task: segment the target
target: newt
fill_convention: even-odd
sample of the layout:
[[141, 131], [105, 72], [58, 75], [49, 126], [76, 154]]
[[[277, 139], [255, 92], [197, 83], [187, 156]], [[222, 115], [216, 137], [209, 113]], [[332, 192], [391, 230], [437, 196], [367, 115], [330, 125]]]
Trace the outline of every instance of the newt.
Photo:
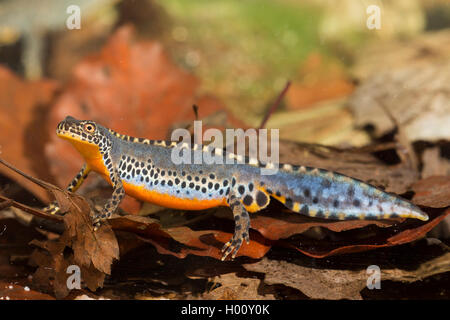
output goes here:
[[[86, 161], [80, 171], [68, 185], [67, 190], [73, 192], [78, 189], [91, 171], [98, 173], [113, 187], [113, 194], [101, 211], [94, 213], [93, 222], [94, 229], [98, 228], [103, 221], [111, 217], [118, 207], [126, 193], [139, 200], [170, 208], [186, 210], [198, 210], [221, 206], [228, 206], [232, 212], [235, 224], [233, 237], [222, 247], [223, 261], [229, 254], [233, 259], [244, 241], [249, 242], [250, 214], [266, 208], [272, 198], [281, 202], [289, 209], [300, 214], [312, 217], [337, 220], [411, 218], [427, 221], [429, 216], [412, 203], [398, 196], [386, 192], [365, 182], [328, 170], [300, 165], [278, 164], [279, 170], [273, 175], [261, 175], [260, 168], [274, 167], [273, 163], [263, 163], [254, 159], [241, 163], [237, 162], [229, 164], [225, 161], [221, 164], [175, 164], [171, 159], [172, 149], [177, 147], [177, 142], [169, 142], [139, 138], [121, 134], [90, 120], [78, 120], [69, 116], [57, 125], [56, 133], [59, 137], [68, 140]], [[201, 148], [200, 152], [208, 152], [220, 157], [238, 157], [220, 150], [206, 147]], [[58, 212], [59, 208], [54, 204], [45, 209], [52, 213]], [[198, 144], [186, 149], [191, 153], [198, 151]]]

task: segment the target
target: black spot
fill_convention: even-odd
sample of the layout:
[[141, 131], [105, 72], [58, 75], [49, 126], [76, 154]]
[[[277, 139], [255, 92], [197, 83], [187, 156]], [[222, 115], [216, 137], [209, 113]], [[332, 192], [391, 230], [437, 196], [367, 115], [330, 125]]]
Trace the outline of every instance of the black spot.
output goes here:
[[146, 175], [148, 174], [148, 171], [145, 169], [143, 169], [142, 172], [145, 176]]
[[323, 211], [322, 210], [318, 210], [316, 216], [316, 217], [321, 218], [325, 218], [325, 215]]
[[177, 186], [180, 182], [181, 181], [177, 178], [175, 178], [175, 184], [177, 184]]
[[268, 200], [268, 198], [262, 191], [258, 191], [258, 193], [256, 195], [256, 202], [258, 206], [263, 207], [267, 204]]
[[353, 204], [355, 207], [359, 207], [361, 204], [359, 200], [357, 199], [356, 198], [353, 202]]
[[253, 187], [254, 187], [253, 183], [249, 183], [248, 188], [251, 193], [253, 191]]
[[339, 202], [336, 198], [333, 202], [333, 207], [337, 208], [339, 206]]
[[228, 180], [224, 180], [223, 182], [223, 186], [226, 187], [228, 184]]
[[202, 184], [205, 184], [207, 180], [205, 179], [207, 178], [202, 178], [202, 181], [201, 179]]
[[276, 195], [277, 197], [281, 197], [281, 192], [280, 191], [276, 191]]
[[192, 179], [192, 178], [189, 174], [187, 177], [188, 182], [189, 181], [193, 180]]
[[241, 185], [238, 187], [238, 191], [240, 194], [244, 194], [245, 190], [245, 187]]
[[305, 197], [310, 197], [310, 190], [309, 189], [305, 189], [304, 192], [303, 191]]
[[161, 182], [161, 186], [164, 186], [165, 184], [165, 180], [162, 180]]
[[204, 186], [201, 191], [204, 193], [208, 192], [207, 191], [207, 190]]
[[354, 186], [349, 186], [348, 190], [347, 191], [348, 196], [351, 198], [354, 196], [355, 192]]
[[243, 204], [247, 206], [249, 206], [253, 203], [253, 199], [252, 196], [248, 195], [246, 195], [243, 200]]
[[220, 189], [219, 192], [220, 195], [224, 194], [223, 193], [223, 189]]
[[285, 206], [291, 210], [293, 209], [293, 203], [292, 199], [288, 198], [286, 198], [285, 202]]
[[215, 175], [214, 174], [210, 174], [209, 176], [211, 179], [215, 179]]
[[186, 183], [184, 180], [181, 185], [181, 188], [185, 188], [186, 187]]
[[211, 189], [213, 188], [213, 183], [211, 182], [208, 183], [208, 188]]
[[189, 185], [189, 188], [192, 188], [190, 189], [194, 188], [195, 185], [192, 181]]
[[196, 185], [195, 188], [198, 192], [200, 189], [200, 185]]
[[308, 205], [303, 205], [300, 210], [299, 213], [305, 215], [309, 215], [309, 209]]
[[197, 182], [201, 179], [197, 176], [195, 176], [194, 180]]
[[236, 180], [233, 176], [232, 181], [232, 182], [231, 186], [234, 187], [236, 183]]
[[214, 189], [217, 190], [220, 188], [219, 182], [218, 184], [217, 182], [214, 186]]
[[172, 180], [169, 180], [168, 182], [168, 186], [173, 186], [173, 184]]
[[316, 204], [319, 202], [319, 199], [316, 197], [313, 198], [313, 203]]
[[330, 180], [326, 179], [323, 179], [321, 185], [324, 188], [330, 188], [332, 184]]
[[128, 165], [127, 170], [128, 172], [131, 171], [132, 167], [131, 165]]

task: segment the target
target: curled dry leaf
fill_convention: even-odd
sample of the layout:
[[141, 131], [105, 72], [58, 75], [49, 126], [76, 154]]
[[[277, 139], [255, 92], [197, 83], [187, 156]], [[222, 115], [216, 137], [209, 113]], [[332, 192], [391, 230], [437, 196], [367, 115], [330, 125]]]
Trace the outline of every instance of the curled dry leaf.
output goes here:
[[[115, 236], [110, 226], [106, 224], [101, 226], [97, 232], [93, 232], [89, 206], [83, 198], [73, 195], [68, 201], [70, 202], [69, 211], [64, 217], [65, 230], [58, 240], [53, 241], [49, 240], [40, 242], [36, 241], [30, 242], [49, 253], [45, 254], [41, 250], [37, 249], [32, 260], [38, 267], [34, 278], [39, 284], [54, 278], [53, 288], [57, 297], [65, 297], [69, 292], [66, 283], [68, 277], [67, 268], [71, 265], [75, 265], [79, 267], [82, 275], [82, 279], [87, 287], [92, 290], [95, 290], [103, 285], [105, 275], [111, 273], [111, 265], [114, 259], [119, 259], [119, 247]], [[64, 253], [67, 248], [72, 248], [71, 254]]]
[[[224, 243], [230, 240], [233, 234], [217, 230], [201, 230], [197, 231], [185, 226], [171, 227], [163, 228], [158, 220], [152, 219], [147, 217], [133, 216], [123, 216], [125, 217], [114, 218], [110, 220], [111, 225], [114, 230], [126, 231], [135, 233], [142, 240], [153, 244], [160, 253], [173, 255], [179, 258], [184, 258], [189, 254], [212, 257], [217, 259], [221, 259], [222, 255], [221, 249]], [[251, 232], [250, 235], [251, 240], [249, 244], [244, 243], [239, 251], [237, 256], [246, 256], [254, 258], [260, 258], [264, 256], [270, 248], [270, 241], [265, 239], [255, 232]]]
[[304, 254], [314, 258], [322, 258], [339, 254], [360, 252], [385, 247], [395, 246], [405, 244], [419, 239], [423, 237], [443, 220], [446, 216], [450, 214], [450, 208], [431, 217], [427, 223], [416, 223], [412, 226], [406, 223], [403, 226], [399, 225], [394, 228], [383, 233], [377, 232], [374, 237], [358, 241], [351, 238], [346, 241], [317, 243], [318, 242], [305, 241], [300, 244], [296, 244], [285, 242], [286, 246], [296, 249]]
[[269, 215], [258, 214], [252, 218], [251, 227], [257, 230], [266, 238], [272, 240], [277, 240], [287, 238], [293, 235], [302, 233], [314, 227], [322, 227], [335, 232], [339, 232], [353, 229], [357, 229], [365, 227], [369, 225], [375, 225], [381, 228], [387, 228], [399, 223], [402, 219], [384, 220], [359, 220], [341, 221], [318, 219], [300, 215], [285, 209], [280, 208]]
[[[85, 283], [93, 291], [103, 284], [105, 274], [111, 274], [111, 265], [114, 259], [119, 259], [119, 247], [114, 233], [108, 224], [102, 225], [98, 231], [94, 232], [90, 216], [91, 210], [86, 200], [78, 195], [63, 190], [49, 183], [40, 180], [22, 172], [0, 158], [0, 163], [10, 170], [15, 172], [24, 178], [54, 194], [59, 206], [67, 212], [63, 218], [44, 213], [34, 209], [28, 211], [28, 207], [11, 201], [11, 205], [27, 211], [40, 217], [46, 217], [64, 221], [65, 229], [62, 235], [56, 240], [39, 241], [34, 240], [29, 243], [41, 248], [35, 250], [32, 256], [32, 263], [38, 266], [34, 279], [36, 285], [49, 283], [49, 279], [54, 279], [54, 290], [57, 297], [65, 297], [68, 293], [67, 282], [67, 267], [71, 265], [77, 265], [82, 272]], [[73, 253], [65, 254], [65, 248], [71, 248]]]

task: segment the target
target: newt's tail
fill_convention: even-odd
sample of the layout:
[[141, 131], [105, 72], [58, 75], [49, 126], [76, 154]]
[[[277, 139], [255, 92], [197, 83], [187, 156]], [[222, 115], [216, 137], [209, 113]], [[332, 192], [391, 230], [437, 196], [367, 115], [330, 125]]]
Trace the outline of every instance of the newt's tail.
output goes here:
[[368, 220], [372, 219], [407, 218], [413, 218], [428, 221], [428, 216], [416, 206], [410, 202], [399, 197], [385, 192], [371, 185], [356, 179], [337, 173], [326, 170], [301, 166], [281, 165], [277, 174], [273, 175], [262, 176], [261, 180], [266, 192], [292, 210], [308, 216], [340, 220], [361, 219]]

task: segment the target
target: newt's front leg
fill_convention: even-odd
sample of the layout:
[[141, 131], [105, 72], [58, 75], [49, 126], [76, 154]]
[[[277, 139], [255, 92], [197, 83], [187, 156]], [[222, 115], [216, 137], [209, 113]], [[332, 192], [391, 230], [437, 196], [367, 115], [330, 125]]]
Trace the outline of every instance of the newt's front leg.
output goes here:
[[123, 199], [125, 195], [125, 190], [124, 190], [122, 181], [118, 172], [113, 166], [109, 153], [104, 155], [104, 160], [107, 165], [112, 186], [113, 186], [113, 191], [112, 196], [107, 202], [103, 208], [100, 212], [95, 213], [93, 220], [94, 230], [98, 229], [101, 223], [101, 221], [110, 218], [117, 209]]

